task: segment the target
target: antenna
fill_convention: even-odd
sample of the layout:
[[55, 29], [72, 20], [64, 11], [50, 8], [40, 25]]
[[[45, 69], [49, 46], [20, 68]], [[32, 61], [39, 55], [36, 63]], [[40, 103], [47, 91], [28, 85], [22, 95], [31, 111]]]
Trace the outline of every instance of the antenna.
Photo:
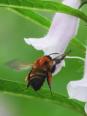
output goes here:
[[56, 61], [57, 64], [59, 64], [66, 56], [68, 54], [72, 51], [70, 50], [65, 53], [58, 56], [53, 59], [55, 61]]
[[52, 53], [48, 55], [58, 54], [60, 53]]

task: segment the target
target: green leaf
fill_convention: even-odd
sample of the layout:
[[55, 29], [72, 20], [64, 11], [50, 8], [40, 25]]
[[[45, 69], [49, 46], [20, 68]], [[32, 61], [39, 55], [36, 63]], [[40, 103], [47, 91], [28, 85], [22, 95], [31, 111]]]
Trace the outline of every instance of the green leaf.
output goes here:
[[81, 7], [86, 4], [87, 4], [87, 0], [81, 0], [82, 3], [80, 7]]
[[[35, 22], [39, 24], [47, 29], [49, 29], [50, 25], [51, 25], [51, 21], [47, 18], [44, 16], [42, 16], [38, 13], [32, 10], [28, 9], [29, 10], [25, 9], [11, 8], [9, 8], [9, 10], [14, 12], [18, 14], [19, 15], [23, 16], [25, 19], [32, 20]], [[79, 39], [78, 41], [75, 37], [75, 40], [74, 38], [72, 42], [75, 43], [76, 43], [80, 46], [85, 50], [86, 49], [86, 45], [84, 45]]]
[[16, 1], [10, 0], [0, 0], [0, 6], [5, 7], [20, 8], [24, 9], [28, 9], [32, 8], [30, 9], [43, 10], [47, 11], [60, 12], [65, 13], [76, 16], [82, 19], [86, 22], [87, 22], [87, 16], [82, 12], [76, 9], [70, 7], [58, 2], [46, 1], [42, 1], [36, 0], [38, 1], [30, 0], [14, 0]]
[[50, 27], [51, 23], [51, 21], [47, 18], [32, 10], [28, 9], [29, 10], [24, 9], [20, 9], [16, 8], [13, 9], [11, 8], [8, 9], [18, 14], [19, 15], [23, 16], [25, 19], [32, 20], [32, 21], [37, 23], [38, 24], [39, 24], [44, 27], [48, 29]]
[[32, 90], [31, 89], [27, 89], [25, 84], [20, 83], [11, 81], [5, 80], [0, 79], [0, 91], [5, 92], [3, 93], [13, 94], [18, 96], [22, 96], [26, 98], [30, 98], [29, 99], [33, 97], [34, 98], [42, 100], [49, 102], [51, 102], [55, 104], [69, 108], [75, 111], [77, 111], [83, 115], [85, 115], [84, 108], [80, 105], [74, 101], [69, 99], [68, 98], [63, 96], [56, 93], [53, 93], [53, 96], [51, 95], [49, 91], [45, 90], [41, 90], [40, 93], [41, 94], [38, 94]]

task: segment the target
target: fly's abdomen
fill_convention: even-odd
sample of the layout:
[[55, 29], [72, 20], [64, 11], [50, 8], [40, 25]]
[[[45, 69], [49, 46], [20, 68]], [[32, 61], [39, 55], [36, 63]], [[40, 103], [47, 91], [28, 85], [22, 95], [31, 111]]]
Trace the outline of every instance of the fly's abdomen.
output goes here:
[[31, 86], [35, 91], [39, 90], [43, 84], [47, 75], [45, 74], [47, 73], [40, 73], [38, 72], [34, 74], [33, 73], [32, 77], [29, 78], [28, 86], [27, 87]]

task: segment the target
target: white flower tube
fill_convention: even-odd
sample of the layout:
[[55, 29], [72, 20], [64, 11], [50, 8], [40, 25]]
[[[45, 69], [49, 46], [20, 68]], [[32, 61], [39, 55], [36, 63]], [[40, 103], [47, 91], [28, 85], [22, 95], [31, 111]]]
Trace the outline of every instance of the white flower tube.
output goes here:
[[[26, 39], [26, 38], [24, 39], [27, 44], [32, 45], [35, 49], [40, 50], [42, 50], [43, 51], [45, 55], [47, 55], [51, 53], [64, 53], [64, 52], [68, 45], [70, 41], [77, 33], [78, 28], [79, 20], [77, 17], [62, 13], [56, 13], [54, 16], [51, 26], [46, 36], [38, 39], [36, 38], [32, 38]], [[79, 0], [63, 0], [63, 2], [62, 3], [71, 7], [78, 9], [81, 4], [81, 1]], [[64, 61], [62, 62], [61, 63], [57, 65], [57, 70], [58, 68], [57, 72], [59, 72], [64, 65]]]
[[84, 71], [84, 75], [82, 79], [77, 81], [73, 81], [69, 82], [69, 84], [67, 86], [68, 93], [70, 98], [79, 100], [83, 102], [86, 102], [85, 108], [86, 114], [87, 112], [87, 50], [86, 52], [85, 65]]

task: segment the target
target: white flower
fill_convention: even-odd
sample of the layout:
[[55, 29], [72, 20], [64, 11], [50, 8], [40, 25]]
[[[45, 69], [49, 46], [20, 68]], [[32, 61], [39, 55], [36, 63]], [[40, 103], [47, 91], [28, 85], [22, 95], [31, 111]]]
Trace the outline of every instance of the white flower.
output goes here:
[[69, 84], [67, 86], [68, 93], [70, 97], [71, 98], [79, 100], [83, 102], [86, 102], [85, 108], [86, 114], [87, 112], [87, 50], [86, 52], [85, 65], [84, 71], [84, 75], [82, 79], [77, 81], [73, 81], [69, 82]]
[[[77, 17], [62, 13], [56, 13], [54, 17], [50, 28], [46, 36], [43, 37], [38, 39], [36, 38], [32, 38], [26, 39], [26, 38], [24, 39], [27, 44], [32, 45], [35, 49], [40, 50], [42, 50], [43, 51], [45, 55], [47, 55], [51, 53], [64, 53], [64, 52], [68, 45], [70, 41], [77, 33], [78, 28], [79, 24], [79, 19]], [[71, 7], [78, 9], [81, 4], [81, 1], [79, 0], [63, 0], [63, 2], [62, 3]], [[61, 62], [61, 63], [57, 65], [57, 71], [55, 72], [59, 72], [64, 65], [64, 61]]]

